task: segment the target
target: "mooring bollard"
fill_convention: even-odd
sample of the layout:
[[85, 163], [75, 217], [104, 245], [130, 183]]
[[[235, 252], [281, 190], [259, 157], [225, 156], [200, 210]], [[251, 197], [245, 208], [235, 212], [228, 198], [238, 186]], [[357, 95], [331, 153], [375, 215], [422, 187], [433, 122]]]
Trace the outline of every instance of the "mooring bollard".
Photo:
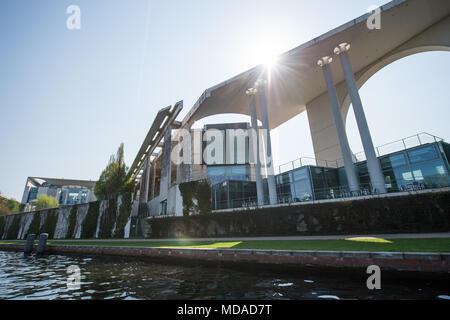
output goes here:
[[48, 235], [48, 233], [42, 233], [41, 235], [40, 233], [39, 241], [36, 253], [39, 254], [41, 254], [45, 252], [46, 250]]
[[37, 236], [34, 234], [28, 234], [27, 237], [26, 243], [24, 251], [24, 253], [31, 253], [33, 251], [35, 238]]

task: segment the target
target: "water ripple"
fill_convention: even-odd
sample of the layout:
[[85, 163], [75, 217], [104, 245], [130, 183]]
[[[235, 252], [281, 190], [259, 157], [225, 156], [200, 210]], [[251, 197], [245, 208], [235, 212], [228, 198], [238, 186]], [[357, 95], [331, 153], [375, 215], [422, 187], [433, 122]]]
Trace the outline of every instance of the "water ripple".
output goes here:
[[[396, 280], [398, 275], [384, 271], [383, 278], [383, 288], [390, 289], [371, 291], [367, 289], [365, 272], [357, 276], [353, 270], [306, 268], [289, 273], [261, 271], [256, 272], [250, 268], [228, 269], [222, 266], [212, 267], [170, 265], [129, 258], [87, 257], [56, 255], [38, 257], [34, 255], [25, 255], [20, 252], [0, 252], [0, 299], [29, 300], [68, 299], [121, 299], [125, 300], [148, 299], [336, 299], [450, 299], [448, 295], [449, 281], [448, 275], [438, 274], [420, 281], [420, 274], [411, 274], [411, 280]], [[80, 290], [69, 290], [67, 286], [67, 268], [73, 265], [79, 266], [81, 273]]]

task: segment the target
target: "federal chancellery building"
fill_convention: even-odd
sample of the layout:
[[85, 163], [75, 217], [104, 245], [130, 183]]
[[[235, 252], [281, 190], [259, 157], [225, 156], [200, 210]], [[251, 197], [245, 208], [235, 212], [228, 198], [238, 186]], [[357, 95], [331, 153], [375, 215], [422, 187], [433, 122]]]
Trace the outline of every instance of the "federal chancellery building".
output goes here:
[[[386, 66], [406, 56], [429, 51], [450, 51], [450, 2], [446, 0], [395, 0], [370, 13], [357, 18], [280, 56], [272, 70], [263, 65], [244, 72], [205, 91], [183, 119], [177, 119], [183, 107], [183, 101], [159, 111], [130, 169], [129, 175], [137, 182], [135, 198], [149, 209], [146, 214], [152, 216], [183, 215], [183, 204], [179, 186], [187, 182], [208, 180], [211, 185], [211, 198], [213, 210], [223, 210], [262, 206], [275, 206], [316, 201], [335, 201], [360, 197], [387, 195], [402, 192], [418, 192], [449, 187], [450, 183], [449, 169], [450, 145], [438, 137], [427, 133], [420, 133], [411, 137], [395, 137], [384, 146], [374, 146], [359, 90], [371, 77]], [[287, 164], [275, 167], [272, 161], [271, 131], [303, 112], [307, 113], [315, 157], [297, 159]], [[364, 152], [356, 154], [350, 149], [344, 123], [352, 104]], [[238, 114], [251, 117], [249, 123], [227, 123], [206, 125], [200, 129], [193, 129], [193, 124], [202, 119], [219, 114]], [[370, 26], [369, 19], [381, 18], [382, 28]], [[293, 134], [291, 148], [301, 143], [301, 138]]]

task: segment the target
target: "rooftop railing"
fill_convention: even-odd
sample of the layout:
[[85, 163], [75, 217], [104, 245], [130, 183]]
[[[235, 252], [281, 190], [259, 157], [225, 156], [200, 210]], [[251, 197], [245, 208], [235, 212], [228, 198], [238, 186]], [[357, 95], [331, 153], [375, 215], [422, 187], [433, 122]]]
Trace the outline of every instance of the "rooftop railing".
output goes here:
[[[406, 150], [415, 147], [431, 143], [445, 141], [441, 138], [424, 132], [379, 146], [375, 148], [378, 157], [397, 152]], [[323, 160], [310, 157], [303, 157], [276, 167], [275, 174], [280, 174], [306, 166], [315, 166], [329, 168], [339, 168], [344, 166], [343, 159], [331, 160]], [[354, 153], [354, 161], [359, 162], [366, 161], [365, 151]]]

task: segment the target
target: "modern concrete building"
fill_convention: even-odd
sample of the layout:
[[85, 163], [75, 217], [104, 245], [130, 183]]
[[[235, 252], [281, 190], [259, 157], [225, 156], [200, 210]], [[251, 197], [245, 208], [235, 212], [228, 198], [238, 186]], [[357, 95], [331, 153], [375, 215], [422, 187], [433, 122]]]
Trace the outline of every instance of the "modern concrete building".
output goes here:
[[68, 205], [88, 203], [96, 200], [94, 193], [94, 189], [96, 181], [72, 180], [52, 178], [32, 177], [28, 177], [27, 180], [21, 203], [24, 207], [24, 211], [29, 211], [33, 209], [33, 201], [43, 194], [54, 197], [58, 201], [59, 205]]
[[[449, 145], [432, 135], [417, 135], [418, 143], [408, 147], [403, 140], [403, 147], [387, 154], [374, 147], [358, 90], [374, 74], [391, 63], [404, 57], [421, 52], [450, 49], [450, 2], [446, 0], [395, 0], [370, 13], [357, 18], [280, 56], [275, 67], [269, 71], [265, 65], [258, 66], [206, 90], [181, 122], [176, 120], [183, 106], [182, 101], [159, 112], [128, 174], [139, 182], [138, 199], [151, 215], [182, 215], [183, 207], [178, 184], [194, 180], [209, 179], [212, 183], [212, 199], [214, 209], [236, 208], [248, 205], [276, 205], [285, 201], [293, 202], [394, 192], [416, 188], [435, 188], [449, 185]], [[300, 165], [285, 172], [276, 171], [272, 162], [270, 131], [307, 110], [315, 156], [312, 165], [298, 160]], [[344, 124], [352, 103], [364, 150], [362, 160], [350, 150]], [[191, 129], [194, 123], [206, 117], [219, 114], [238, 114], [251, 116], [251, 124], [229, 124], [206, 126], [203, 130]], [[245, 141], [241, 160], [237, 162], [232, 151], [238, 148], [239, 141]], [[228, 130], [235, 132], [239, 128], [242, 139], [229, 138]], [[209, 147], [220, 140], [224, 149]], [[292, 139], [292, 148], [302, 141]], [[372, 19], [381, 23], [374, 25]]]

